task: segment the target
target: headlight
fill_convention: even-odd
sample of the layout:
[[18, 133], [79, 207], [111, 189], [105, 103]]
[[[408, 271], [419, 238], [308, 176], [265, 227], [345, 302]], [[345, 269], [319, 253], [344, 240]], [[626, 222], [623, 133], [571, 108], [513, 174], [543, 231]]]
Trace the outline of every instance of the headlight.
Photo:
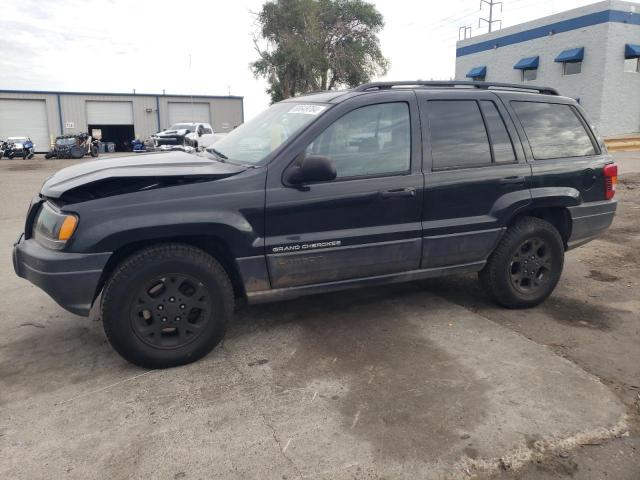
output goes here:
[[35, 221], [33, 233], [34, 238], [41, 244], [46, 247], [58, 250], [62, 249], [73, 234], [76, 229], [78, 222], [78, 218], [76, 215], [66, 214], [60, 212], [48, 203], [44, 203]]

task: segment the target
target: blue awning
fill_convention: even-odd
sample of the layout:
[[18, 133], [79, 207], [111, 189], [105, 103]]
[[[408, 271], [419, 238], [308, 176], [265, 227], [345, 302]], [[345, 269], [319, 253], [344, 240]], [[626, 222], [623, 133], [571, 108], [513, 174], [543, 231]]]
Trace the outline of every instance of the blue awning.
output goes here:
[[575, 48], [562, 51], [555, 59], [555, 62], [579, 62], [583, 60], [584, 54], [584, 47], [578, 47], [580, 48]]
[[630, 58], [640, 58], [640, 45], [630, 44], [626, 44], [625, 49], [625, 58], [629, 59]]
[[539, 56], [532, 57], [522, 58], [518, 63], [514, 65], [513, 69], [528, 70], [538, 69], [539, 65]]
[[472, 79], [486, 77], [487, 66], [479, 66], [479, 67], [475, 67], [469, 71], [466, 75], [467, 78], [474, 78]]

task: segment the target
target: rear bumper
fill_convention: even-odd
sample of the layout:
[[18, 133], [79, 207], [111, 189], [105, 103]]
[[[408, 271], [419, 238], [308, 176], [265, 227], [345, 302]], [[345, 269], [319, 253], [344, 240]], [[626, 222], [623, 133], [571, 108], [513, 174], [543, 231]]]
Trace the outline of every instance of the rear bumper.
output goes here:
[[62, 252], [48, 249], [40, 245], [33, 239], [25, 240], [22, 235], [19, 240], [14, 244], [13, 255], [14, 268], [17, 275], [28, 280], [51, 296], [60, 306], [77, 315], [88, 316], [92, 305], [98, 284], [110, 253], [95, 253], [89, 254]]
[[572, 228], [571, 235], [568, 241], [568, 250], [582, 245], [594, 239], [606, 230], [612, 223], [617, 207], [617, 201], [613, 200], [605, 200], [607, 201], [591, 202], [577, 206], [568, 208], [571, 216], [572, 224]]

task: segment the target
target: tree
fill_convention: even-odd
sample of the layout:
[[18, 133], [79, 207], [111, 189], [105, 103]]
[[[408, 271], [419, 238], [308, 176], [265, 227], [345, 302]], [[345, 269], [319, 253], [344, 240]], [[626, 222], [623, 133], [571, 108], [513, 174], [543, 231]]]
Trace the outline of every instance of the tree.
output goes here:
[[362, 0], [272, 0], [265, 3], [257, 18], [260, 31], [253, 40], [260, 58], [250, 65], [255, 76], [267, 78], [270, 86], [267, 91], [273, 102], [311, 91], [326, 90], [342, 87], [352, 87], [370, 80], [373, 75], [387, 73], [388, 63], [381, 51], [378, 35], [384, 25], [383, 17], [373, 5]]

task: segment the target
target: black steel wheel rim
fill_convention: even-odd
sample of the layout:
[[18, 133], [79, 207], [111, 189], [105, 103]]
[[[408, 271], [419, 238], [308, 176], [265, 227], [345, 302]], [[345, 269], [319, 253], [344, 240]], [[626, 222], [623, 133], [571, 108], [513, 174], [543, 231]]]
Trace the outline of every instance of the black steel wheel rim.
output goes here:
[[553, 259], [550, 247], [542, 238], [535, 237], [526, 240], [521, 243], [512, 256], [509, 266], [509, 275], [511, 283], [516, 290], [524, 294], [534, 294], [544, 287], [549, 281], [554, 269], [553, 263]]
[[151, 279], [135, 294], [131, 307], [130, 319], [132, 328], [138, 338], [145, 343], [155, 348], [170, 349], [182, 347], [192, 342], [202, 334], [209, 322], [213, 309], [212, 299], [203, 282], [189, 275], [183, 274], [168, 274]]

